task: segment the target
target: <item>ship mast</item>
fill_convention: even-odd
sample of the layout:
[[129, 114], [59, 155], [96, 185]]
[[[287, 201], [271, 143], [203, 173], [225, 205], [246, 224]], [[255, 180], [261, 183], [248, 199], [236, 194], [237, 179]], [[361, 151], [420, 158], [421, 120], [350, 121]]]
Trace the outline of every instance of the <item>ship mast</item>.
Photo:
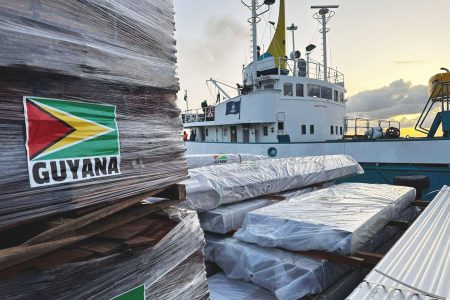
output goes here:
[[[257, 75], [257, 58], [258, 60], [257, 51], [257, 23], [259, 22], [258, 18], [269, 10], [271, 5], [275, 4], [275, 0], [264, 0], [263, 5], [259, 5], [258, 0], [251, 0], [251, 5], [245, 3], [244, 0], [241, 0], [241, 3], [252, 11], [252, 17], [248, 20], [251, 24], [252, 28], [252, 45], [253, 55], [252, 53], [253, 59], [253, 73], [252, 77], [253, 86], [253, 90], [257, 89], [256, 83]], [[264, 4], [268, 7], [264, 11], [258, 12]]]
[[320, 6], [311, 6], [311, 9], [319, 9], [319, 11], [312, 16], [322, 24], [322, 29], [319, 31], [322, 33], [323, 45], [323, 54], [324, 76], [324, 81], [328, 82], [328, 73], [327, 50], [327, 42], [326, 35], [329, 30], [326, 26], [329, 20], [334, 16], [335, 12], [329, 9], [333, 8], [337, 8], [340, 6], [338, 5], [324, 5]]

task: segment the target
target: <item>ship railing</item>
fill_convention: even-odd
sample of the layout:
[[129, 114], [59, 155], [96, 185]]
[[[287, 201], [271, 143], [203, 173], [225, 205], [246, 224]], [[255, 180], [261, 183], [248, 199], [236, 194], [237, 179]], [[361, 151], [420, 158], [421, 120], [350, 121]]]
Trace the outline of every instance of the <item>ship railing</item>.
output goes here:
[[183, 124], [189, 123], [200, 122], [214, 121], [215, 119], [215, 107], [213, 106], [207, 106], [207, 107], [188, 110], [185, 111], [182, 115], [182, 120]]
[[[415, 126], [415, 130], [425, 134], [429, 137], [433, 137], [437, 129], [436, 127], [440, 124], [431, 124], [431, 128], [424, 127], [425, 122], [430, 113], [435, 112], [439, 113], [439, 108], [441, 112], [450, 111], [450, 82], [440, 82], [435, 84], [427, 102]], [[435, 119], [433, 123], [440, 120], [439, 119]], [[440, 104], [440, 107], [434, 105], [436, 104]]]
[[401, 128], [401, 124], [397, 121], [380, 119], [358, 118], [346, 118], [345, 120], [344, 137], [350, 138], [359, 137], [365, 137], [366, 131], [371, 128], [379, 127], [380, 128], [387, 129], [392, 127], [397, 128], [400, 133]]
[[[296, 76], [303, 77], [320, 80], [325, 80], [325, 70], [324, 66], [320, 63], [313, 61], [307, 61], [301, 58], [300, 59], [280, 58], [278, 60], [278, 75], [286, 75], [286, 69], [290, 74], [294, 74]], [[327, 67], [328, 82], [344, 86], [344, 74], [335, 69], [336, 68]]]

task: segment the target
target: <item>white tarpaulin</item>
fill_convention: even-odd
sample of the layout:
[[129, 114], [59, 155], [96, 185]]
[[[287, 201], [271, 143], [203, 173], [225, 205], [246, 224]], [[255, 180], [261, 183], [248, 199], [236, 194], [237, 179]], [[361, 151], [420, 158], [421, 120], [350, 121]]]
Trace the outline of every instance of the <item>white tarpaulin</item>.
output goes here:
[[206, 235], [207, 244], [205, 248], [205, 259], [215, 263], [224, 271], [228, 278], [242, 280], [253, 283], [270, 291], [275, 294], [278, 299], [289, 300], [295, 300], [310, 294], [315, 294], [319, 293], [332, 284], [341, 276], [351, 269], [349, 267], [336, 264], [332, 264], [324, 260], [319, 260], [310, 258], [281, 249], [263, 248], [256, 245], [242, 242], [230, 237], [226, 238], [214, 235]]
[[233, 203], [261, 196], [304, 187], [344, 177], [363, 173], [361, 166], [349, 156], [343, 155], [330, 155], [326, 156], [298, 157], [261, 160], [236, 164], [229, 164], [196, 168], [189, 171], [190, 179], [183, 181], [186, 186], [186, 201], [183, 202], [185, 207], [201, 212], [211, 210], [225, 204]]
[[222, 273], [218, 273], [208, 278], [208, 286], [211, 300], [275, 300], [276, 298], [273, 294], [268, 291], [261, 288], [251, 283], [246, 282], [239, 280], [235, 280], [229, 279]]
[[234, 236], [238, 239], [246, 242], [255, 243], [264, 247], [278, 247], [294, 251], [321, 250], [343, 254], [352, 253], [358, 249], [378, 231], [408, 206], [415, 198], [415, 189], [407, 187], [379, 184], [345, 183], [299, 196], [291, 199], [274, 204], [268, 208], [260, 208], [247, 214], [242, 227]]
[[201, 167], [221, 164], [225, 164], [238, 163], [245, 161], [253, 161], [263, 159], [268, 159], [269, 157], [259, 155], [245, 154], [194, 154], [192, 155], [186, 155], [186, 161], [189, 169]]

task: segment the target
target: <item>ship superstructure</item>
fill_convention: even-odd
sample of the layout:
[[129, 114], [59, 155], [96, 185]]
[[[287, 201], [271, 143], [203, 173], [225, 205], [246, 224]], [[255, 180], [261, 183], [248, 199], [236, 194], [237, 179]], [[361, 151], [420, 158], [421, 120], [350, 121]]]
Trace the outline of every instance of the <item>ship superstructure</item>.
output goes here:
[[[237, 153], [245, 153], [278, 157], [338, 154], [346, 154], [355, 158], [366, 170], [365, 178], [358, 178], [358, 181], [385, 183], [392, 183], [392, 177], [403, 174], [425, 174], [432, 179], [431, 192], [450, 182], [450, 159], [446, 153], [450, 146], [449, 81], [448, 73], [437, 74], [439, 80], [430, 81], [430, 97], [416, 128], [428, 134], [428, 138], [400, 138], [401, 123], [387, 120], [371, 120], [360, 118], [346, 119], [346, 104], [344, 75], [336, 69], [328, 67], [326, 45], [327, 23], [338, 6], [311, 6], [316, 12], [314, 16], [322, 25], [323, 61], [318, 63], [310, 58], [310, 54], [315, 45], [307, 45], [304, 59], [294, 46], [288, 58], [286, 54], [286, 29], [292, 32], [294, 38], [295, 24], [285, 27], [285, 0], [279, 0], [279, 15], [277, 27], [267, 51], [263, 53], [256, 43], [257, 39], [256, 23], [261, 13], [267, 10], [266, 6], [275, 2], [267, 0], [260, 6], [257, 0], [252, 0], [249, 6], [253, 16], [248, 20], [252, 24], [253, 61], [242, 69], [242, 83], [237, 84], [235, 96], [229, 96], [216, 80], [210, 80], [223, 93], [223, 99], [219, 96], [214, 105], [203, 104], [202, 108], [186, 111], [182, 116], [185, 129], [191, 137], [185, 142], [188, 154]], [[425, 121], [440, 106], [440, 111], [429, 130], [424, 128]], [[443, 132], [443, 137], [437, 137], [440, 127]]]

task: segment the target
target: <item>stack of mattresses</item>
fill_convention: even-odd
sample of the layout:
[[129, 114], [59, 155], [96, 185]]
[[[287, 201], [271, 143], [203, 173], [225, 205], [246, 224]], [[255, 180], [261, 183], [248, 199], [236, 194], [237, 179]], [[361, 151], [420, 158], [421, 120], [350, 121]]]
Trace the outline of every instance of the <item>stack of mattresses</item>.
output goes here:
[[[172, 1], [152, 0], [80, 1], [18, 0], [0, 2], [0, 169], [0, 274], [1, 298], [14, 299], [111, 299], [123, 293], [145, 293], [151, 299], [205, 298], [207, 291], [202, 249], [204, 238], [195, 212], [176, 212], [177, 217], [169, 218], [166, 213], [154, 214], [183, 200], [182, 186], [175, 184], [187, 178], [180, 114], [176, 104], [178, 81], [175, 76], [176, 62], [174, 32], [174, 13]], [[163, 191], [167, 200], [142, 206], [141, 201]]]
[[174, 43], [174, 14], [172, 1], [150, 0], [85, 1], [19, 0], [0, 2], [0, 150], [2, 154], [0, 158], [0, 228], [48, 215], [106, 202], [119, 201], [124, 198], [163, 188], [187, 178], [184, 148], [181, 135], [182, 126], [176, 104], [178, 81], [175, 76], [176, 61]]
[[[368, 244], [367, 248], [372, 248], [391, 233], [383, 232], [382, 228], [410, 205], [416, 196], [413, 188], [384, 185], [356, 184], [351, 183], [333, 186], [287, 199], [278, 203], [247, 213], [242, 227], [233, 237], [226, 238], [215, 235], [207, 235], [206, 259], [218, 265], [228, 278], [250, 282], [271, 292], [279, 299], [296, 299], [310, 295], [320, 293], [332, 285], [350, 270], [349, 266], [340, 265], [323, 260], [310, 258], [298, 251], [311, 250], [332, 252], [342, 254], [350, 254]], [[381, 232], [381, 237], [376, 237], [377, 232]]]

